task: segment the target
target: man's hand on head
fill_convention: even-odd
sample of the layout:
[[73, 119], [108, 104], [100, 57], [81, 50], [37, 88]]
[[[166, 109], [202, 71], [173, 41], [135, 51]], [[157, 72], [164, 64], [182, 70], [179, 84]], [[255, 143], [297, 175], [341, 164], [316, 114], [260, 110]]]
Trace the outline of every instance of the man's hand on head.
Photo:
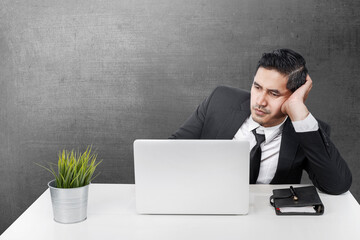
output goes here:
[[281, 111], [285, 114], [289, 116], [292, 121], [298, 121], [303, 120], [308, 116], [309, 112], [305, 104], [305, 102], [312, 87], [312, 81], [309, 75], [307, 75], [306, 80], [306, 82], [291, 95], [283, 104], [281, 108]]

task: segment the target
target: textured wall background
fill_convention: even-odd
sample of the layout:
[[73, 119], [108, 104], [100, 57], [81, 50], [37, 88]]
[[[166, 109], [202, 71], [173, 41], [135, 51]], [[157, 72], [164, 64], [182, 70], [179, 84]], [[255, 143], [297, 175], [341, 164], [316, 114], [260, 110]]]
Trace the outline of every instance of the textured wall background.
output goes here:
[[359, 93], [360, 19], [359, 15], [360, 1], [314, 0], [301, 1], [215, 0], [181, 0], [177, 1], [159, 0], [66, 0], [62, 1], [46, 0], [0, 0], [0, 208], [0, 234], [47, 188], [46, 184], [52, 177], [33, 163], [56, 162], [58, 151], [64, 148], [78, 148], [83, 151], [87, 144], [93, 144], [104, 161], [98, 169], [102, 172], [95, 182], [120, 183], [134, 183], [132, 143], [135, 138], [166, 138], [175, 131], [203, 99], [218, 85], [228, 85], [249, 89], [257, 61], [263, 52], [282, 47], [292, 48], [305, 56], [314, 85], [308, 101], [309, 110], [316, 116], [332, 125], [332, 138], [353, 171], [353, 185], [350, 192], [360, 201], [359, 128], [360, 124]]

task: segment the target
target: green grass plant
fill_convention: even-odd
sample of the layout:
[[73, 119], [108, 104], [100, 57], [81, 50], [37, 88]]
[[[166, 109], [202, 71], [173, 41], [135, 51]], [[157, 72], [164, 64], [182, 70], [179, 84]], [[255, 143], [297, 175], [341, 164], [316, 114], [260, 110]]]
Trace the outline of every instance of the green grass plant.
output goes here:
[[69, 151], [65, 149], [58, 153], [57, 173], [54, 169], [55, 164], [49, 162], [49, 167], [45, 167], [41, 165], [37, 164], [51, 173], [55, 178], [57, 188], [73, 188], [85, 186], [89, 184], [98, 174], [94, 178], [93, 175], [96, 168], [103, 160], [96, 162], [97, 154], [92, 153], [92, 147], [88, 146], [86, 150], [82, 153], [73, 150]]

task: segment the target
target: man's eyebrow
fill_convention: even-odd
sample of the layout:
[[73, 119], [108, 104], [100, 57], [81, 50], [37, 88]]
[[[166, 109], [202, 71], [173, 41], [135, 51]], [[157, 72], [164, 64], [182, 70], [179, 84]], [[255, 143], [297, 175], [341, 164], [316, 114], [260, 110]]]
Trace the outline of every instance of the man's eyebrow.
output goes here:
[[254, 80], [253, 84], [258, 86], [261, 87], [261, 85], [259, 84], [255, 81]]

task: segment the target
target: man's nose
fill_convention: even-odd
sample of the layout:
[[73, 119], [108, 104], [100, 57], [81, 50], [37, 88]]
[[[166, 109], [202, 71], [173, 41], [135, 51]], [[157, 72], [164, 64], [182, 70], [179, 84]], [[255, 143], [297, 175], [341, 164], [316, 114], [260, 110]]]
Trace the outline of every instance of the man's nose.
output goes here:
[[262, 106], [266, 106], [267, 104], [266, 98], [266, 94], [265, 92], [261, 92], [257, 97], [257, 102], [256, 100], [257, 105]]

